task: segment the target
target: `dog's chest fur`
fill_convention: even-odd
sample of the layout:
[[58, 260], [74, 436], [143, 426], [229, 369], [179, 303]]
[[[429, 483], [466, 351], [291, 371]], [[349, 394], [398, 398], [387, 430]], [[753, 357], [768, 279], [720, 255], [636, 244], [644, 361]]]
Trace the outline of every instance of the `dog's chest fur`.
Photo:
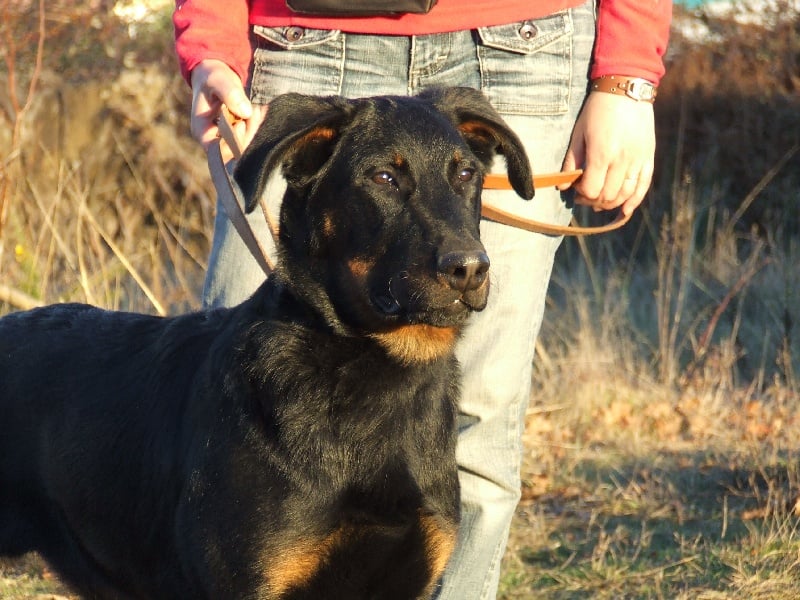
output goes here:
[[[193, 485], [197, 488], [186, 508], [186, 519], [206, 520], [213, 514], [218, 527], [201, 535], [217, 585], [227, 595], [241, 584], [243, 594], [260, 578], [264, 598], [338, 598], [371, 597], [369, 590], [395, 589], [397, 598], [408, 598], [425, 587], [432, 574], [440, 572], [454, 544], [459, 508], [454, 453], [458, 366], [451, 354], [438, 361], [399, 368], [373, 340], [346, 338], [305, 324], [292, 307], [289, 314], [254, 323], [233, 346], [240, 348], [229, 359], [243, 367], [209, 388], [223, 387], [230, 396], [251, 398], [255, 406], [220, 403], [213, 418], [222, 425], [203, 445], [208, 449]], [[234, 450], [216, 454], [214, 434], [235, 442]], [[246, 538], [229, 536], [232, 531], [247, 532]]]

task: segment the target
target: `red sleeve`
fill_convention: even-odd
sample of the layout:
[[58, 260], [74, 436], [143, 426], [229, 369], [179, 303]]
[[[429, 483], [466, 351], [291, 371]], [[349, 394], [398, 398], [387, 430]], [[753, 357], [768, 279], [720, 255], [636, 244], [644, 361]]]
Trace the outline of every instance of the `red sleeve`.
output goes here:
[[597, 36], [591, 78], [614, 74], [645, 78], [657, 85], [664, 73], [663, 57], [667, 46], [672, 13], [672, 0], [600, 0], [597, 29]]
[[212, 58], [222, 60], [239, 75], [243, 82], [247, 81], [252, 55], [249, 34], [248, 2], [242, 0], [222, 3], [218, 0], [176, 0], [176, 8], [173, 15], [177, 55], [182, 76], [189, 82], [192, 69], [204, 59]]

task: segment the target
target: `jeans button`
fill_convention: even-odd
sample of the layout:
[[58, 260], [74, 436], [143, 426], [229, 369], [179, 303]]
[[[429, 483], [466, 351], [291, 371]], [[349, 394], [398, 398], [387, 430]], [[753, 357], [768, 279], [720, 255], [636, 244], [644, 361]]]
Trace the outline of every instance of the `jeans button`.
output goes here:
[[538, 29], [532, 22], [526, 21], [520, 28], [518, 32], [521, 38], [527, 41], [532, 40], [538, 33]]
[[284, 36], [287, 41], [292, 42], [296, 42], [302, 39], [304, 35], [304, 28], [296, 26], [292, 26], [287, 28], [284, 32]]

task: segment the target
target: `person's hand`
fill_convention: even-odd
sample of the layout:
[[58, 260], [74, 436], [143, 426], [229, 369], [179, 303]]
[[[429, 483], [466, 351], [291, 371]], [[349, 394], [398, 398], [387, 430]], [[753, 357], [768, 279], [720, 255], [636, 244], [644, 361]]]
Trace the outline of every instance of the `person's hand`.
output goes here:
[[[655, 134], [653, 104], [646, 102], [638, 101], [622, 96], [599, 91], [590, 93], [576, 122], [571, 141], [562, 166], [563, 171], [584, 168], [583, 176], [574, 184], [576, 195], [575, 203], [591, 206], [598, 210], [609, 210], [619, 207], [625, 215], [631, 214], [641, 203], [651, 183], [654, 168]], [[568, 185], [558, 186], [564, 191]]]
[[219, 136], [217, 122], [221, 115], [221, 104], [225, 104], [236, 120], [233, 124], [234, 132], [242, 145], [242, 149], [249, 143], [266, 114], [266, 106], [255, 106], [251, 104], [244, 90], [243, 84], [237, 74], [223, 62], [215, 59], [202, 60], [192, 71], [191, 76], [192, 93], [191, 124], [191, 135], [202, 144], [203, 148], [207, 150], [212, 141]]

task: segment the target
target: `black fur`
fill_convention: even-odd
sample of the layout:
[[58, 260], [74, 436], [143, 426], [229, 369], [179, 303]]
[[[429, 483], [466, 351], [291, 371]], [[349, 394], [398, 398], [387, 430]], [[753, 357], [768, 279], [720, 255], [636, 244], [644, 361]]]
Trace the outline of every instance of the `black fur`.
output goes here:
[[288, 184], [282, 207], [278, 271], [247, 301], [237, 307], [168, 318], [105, 311], [84, 305], [58, 305], [6, 316], [0, 322], [0, 552], [11, 556], [36, 549], [60, 575], [86, 598], [407, 599], [429, 596], [454, 544], [459, 515], [458, 483], [454, 456], [458, 366], [451, 350], [467, 315], [486, 306], [488, 262], [478, 237], [481, 174], [496, 152], [503, 152], [519, 195], [532, 196], [530, 168], [520, 143], [478, 92], [453, 88], [414, 98], [324, 99], [290, 95], [276, 99], [254, 141], [241, 159], [235, 176], [253, 206], [272, 169], [281, 168]]

